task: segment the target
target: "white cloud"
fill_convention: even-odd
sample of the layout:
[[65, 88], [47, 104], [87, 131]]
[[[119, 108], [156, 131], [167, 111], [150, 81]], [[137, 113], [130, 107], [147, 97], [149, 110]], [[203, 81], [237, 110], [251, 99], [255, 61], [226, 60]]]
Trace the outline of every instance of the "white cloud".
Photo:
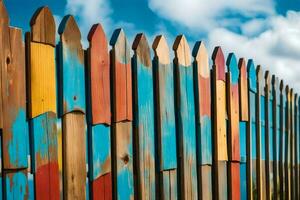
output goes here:
[[[298, 91], [300, 91], [300, 82], [299, 78], [300, 70], [300, 12], [289, 11], [285, 16], [271, 16], [262, 23], [269, 28], [256, 36], [257, 37], [250, 37], [232, 32], [224, 28], [217, 28], [211, 31], [208, 37], [208, 42], [210, 49], [217, 45], [221, 45], [226, 54], [231, 51], [235, 52], [237, 56], [254, 59], [256, 64], [261, 64], [264, 70], [270, 70], [271, 73], [276, 75]], [[255, 28], [249, 28], [255, 31]]]
[[77, 21], [81, 31], [82, 35], [82, 40], [85, 47], [87, 47], [87, 40], [86, 38], [89, 31], [92, 25], [96, 23], [101, 23], [104, 28], [105, 32], [111, 32], [111, 24], [113, 23], [111, 18], [110, 17], [112, 10], [110, 6], [109, 1], [105, 0], [67, 0], [65, 14], [71, 14], [77, 17], [78, 21]]
[[[184, 26], [194, 31], [203, 31], [207, 32], [211, 29], [217, 27], [224, 27], [228, 21], [228, 18], [224, 21], [226, 14], [233, 13], [237, 13], [243, 16], [248, 17], [252, 17], [258, 14], [266, 15], [270, 15], [274, 14], [274, 4], [272, 0], [263, 0], [265, 1], [257, 0], [208, 0], [162, 0], [148, 0], [149, 5], [150, 9], [156, 13], [160, 16], [166, 19], [176, 23]], [[238, 20], [233, 18], [236, 23], [240, 23]]]

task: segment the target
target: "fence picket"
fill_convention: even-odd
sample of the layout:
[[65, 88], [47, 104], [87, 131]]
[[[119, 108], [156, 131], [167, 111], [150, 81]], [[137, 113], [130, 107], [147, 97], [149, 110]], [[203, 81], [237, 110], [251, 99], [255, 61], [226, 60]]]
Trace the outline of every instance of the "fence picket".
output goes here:
[[124, 31], [121, 29], [116, 29], [110, 41], [112, 48], [110, 52], [110, 58], [112, 70], [112, 105], [112, 117], [113, 121], [112, 128], [112, 143], [113, 179], [113, 199], [134, 199], [133, 164], [133, 143], [132, 114], [132, 85], [130, 53], [129, 46]]
[[215, 189], [214, 194], [217, 199], [228, 199], [227, 174], [227, 163], [228, 159], [227, 142], [227, 126], [226, 122], [227, 118], [226, 101], [226, 93], [225, 70], [225, 61], [223, 53], [221, 47], [215, 47], [212, 57], [213, 63], [212, 72], [213, 108], [214, 134], [213, 139], [214, 159], [214, 181], [213, 186]]
[[229, 199], [240, 199], [240, 194], [241, 196], [240, 189], [240, 148], [239, 141], [240, 143], [239, 116], [239, 84], [239, 73], [238, 64], [235, 55], [232, 53], [230, 53], [227, 59], [226, 63], [227, 67], [226, 86], [227, 97], [228, 123], [228, 147], [229, 153], [228, 172], [228, 187]]
[[256, 140], [256, 131], [257, 127], [256, 120], [257, 116], [256, 115], [256, 106], [257, 102], [256, 98], [257, 88], [257, 83], [256, 78], [257, 80], [256, 72], [253, 60], [249, 59], [247, 64], [248, 78], [248, 87], [249, 91], [248, 95], [249, 101], [249, 120], [247, 124], [247, 158], [248, 180], [247, 178], [248, 188], [247, 192], [248, 196], [248, 199], [256, 199], [258, 198], [257, 193], [258, 186], [257, 185], [257, 176], [256, 165], [257, 161]]
[[84, 53], [81, 44], [81, 35], [78, 27], [73, 17], [69, 15], [64, 17], [59, 27], [60, 41], [58, 48], [59, 56], [59, 83], [61, 91], [59, 91], [60, 97], [60, 109], [62, 117], [62, 129], [63, 151], [63, 188], [64, 198], [69, 199], [86, 199], [86, 145], [85, 114], [85, 80]]
[[177, 152], [176, 147], [176, 135], [175, 116], [174, 93], [174, 85], [173, 66], [170, 62], [169, 53], [169, 48], [165, 39], [164, 36], [157, 36], [154, 41], [152, 47], [155, 53], [153, 61], [154, 81], [155, 89], [154, 93], [155, 99], [156, 122], [157, 140], [158, 163], [157, 164], [159, 183], [161, 187], [156, 187], [159, 192], [158, 196], [162, 199], [166, 200], [177, 199], [177, 160], [176, 156]]
[[89, 140], [88, 138], [89, 158], [90, 162], [89, 167], [91, 186], [92, 199], [107, 200], [112, 198], [112, 188], [111, 165], [111, 130], [110, 126], [111, 122], [110, 97], [110, 71], [108, 47], [106, 36], [100, 24], [94, 24], [89, 33], [88, 38], [90, 45], [87, 52], [88, 65], [87, 70], [88, 68], [88, 86], [87, 84], [88, 92], [89, 104], [87, 105], [88, 109], [88, 122]]
[[178, 178], [180, 183], [179, 188], [179, 197], [188, 200], [197, 199], [198, 194], [197, 187], [197, 181], [196, 150], [196, 134], [195, 113], [193, 72], [193, 68], [191, 64], [190, 49], [184, 35], [177, 36], [173, 45], [173, 49], [175, 54], [174, 64], [175, 72], [174, 76], [175, 80], [175, 102], [177, 140], [177, 149], [179, 168], [179, 176]]
[[248, 89], [247, 72], [246, 63], [244, 58], [240, 58], [238, 63], [239, 69], [239, 106], [240, 120], [239, 124], [240, 154], [240, 189], [241, 199], [247, 199], [247, 176], [248, 178], [247, 171], [247, 140], [248, 142], [247, 135], [247, 131], [246, 126], [249, 119], [248, 112], [249, 114], [248, 107]]
[[198, 174], [198, 184], [199, 196], [203, 199], [212, 199], [212, 147], [212, 143], [211, 104], [211, 86], [210, 75], [209, 60], [207, 51], [205, 46], [203, 42], [197, 42], [194, 47], [193, 51], [194, 63], [193, 61], [194, 73], [195, 99], [196, 105], [196, 125], [197, 153], [197, 160], [198, 164], [197, 168]]
[[135, 113], [133, 126], [134, 130], [134, 148], [135, 170], [137, 177], [135, 181], [136, 185], [135, 190], [137, 199], [155, 199], [155, 151], [154, 118], [154, 103], [153, 80], [153, 73], [150, 55], [150, 49], [145, 35], [141, 33], [136, 35], [132, 48], [134, 51], [134, 56], [132, 57], [133, 83], [133, 112]]

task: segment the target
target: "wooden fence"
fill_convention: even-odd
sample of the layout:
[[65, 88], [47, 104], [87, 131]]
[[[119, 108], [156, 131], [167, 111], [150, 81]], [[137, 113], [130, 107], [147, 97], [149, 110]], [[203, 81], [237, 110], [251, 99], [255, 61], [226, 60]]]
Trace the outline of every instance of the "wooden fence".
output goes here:
[[131, 56], [130, 46], [122, 29], [115, 30], [110, 40], [110, 48], [105, 34], [100, 24], [93, 25], [88, 35], [89, 46], [87, 50], [83, 49], [80, 41], [82, 36], [73, 16], [65, 16], [59, 26], [58, 31], [60, 37], [59, 44], [55, 42], [56, 26], [51, 12], [46, 6], [37, 10], [30, 21], [31, 31], [25, 34], [25, 44], [22, 39], [23, 35], [22, 30], [9, 26], [9, 18], [2, 1], [0, 0], [0, 82], [1, 174], [0, 179], [1, 199], [48, 199], [147, 200], [160, 199], [164, 200], [183, 199], [187, 200], [208, 199], [300, 199], [299, 105], [300, 101], [296, 93], [281, 80], [267, 71], [263, 72], [261, 65], [256, 67], [253, 60], [238, 59], [232, 52], [225, 58], [220, 47], [215, 48], [212, 55], [212, 67], [209, 66], [209, 55], [202, 41], [196, 42], [191, 53], [188, 43], [183, 35], [178, 35], [173, 45], [174, 57], [173, 62], [169, 56], [169, 48], [163, 35], [157, 36], [152, 45], [154, 57], [151, 57], [149, 44], [144, 34], [138, 34], [132, 44], [133, 56]]

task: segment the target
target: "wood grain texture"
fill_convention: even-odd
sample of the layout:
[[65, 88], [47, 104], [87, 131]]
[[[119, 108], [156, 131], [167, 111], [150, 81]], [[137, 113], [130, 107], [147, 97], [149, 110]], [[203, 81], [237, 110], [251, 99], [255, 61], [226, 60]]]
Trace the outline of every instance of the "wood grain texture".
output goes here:
[[247, 199], [256, 199], [257, 197], [257, 181], [256, 162], [257, 158], [256, 147], [256, 131], [257, 127], [256, 122], [257, 115], [256, 114], [256, 105], [257, 81], [256, 72], [253, 60], [249, 59], [247, 63], [248, 80], [248, 84], [249, 112], [249, 120], [247, 124], [247, 141], [246, 139], [247, 145]]
[[63, 177], [64, 199], [86, 199], [86, 153], [86, 146], [85, 142], [86, 138], [85, 131], [85, 119], [84, 115], [80, 112], [73, 112], [63, 115], [62, 120], [63, 142]]
[[281, 199], [285, 198], [286, 194], [286, 190], [285, 169], [285, 152], [286, 130], [286, 96], [284, 93], [284, 83], [281, 79], [280, 84], [280, 146], [279, 152], [280, 151], [279, 177], [280, 179], [280, 197]]
[[56, 104], [57, 101], [56, 96], [56, 82], [55, 49], [55, 32], [56, 28], [53, 15], [52, 14], [48, 7], [41, 7], [36, 11], [31, 19], [30, 26], [31, 24], [31, 33], [26, 33], [26, 46], [27, 68], [27, 77], [29, 89], [28, 90], [28, 97], [29, 103], [28, 109], [29, 117], [32, 118], [36, 117], [47, 112], [52, 112], [56, 113], [57, 109]]
[[214, 148], [216, 148], [216, 159], [220, 161], [228, 161], [227, 142], [226, 119], [227, 118], [226, 105], [226, 94], [225, 71], [225, 61], [223, 53], [221, 47], [215, 47], [212, 57], [213, 63], [213, 88], [214, 94], [213, 92], [214, 99], [213, 103], [214, 107], [213, 110], [215, 114], [214, 117]]
[[212, 78], [213, 104], [213, 125], [213, 146], [214, 152], [213, 159], [215, 167], [214, 168], [214, 198], [219, 199], [225, 198], [226, 200], [228, 197], [227, 184], [223, 181], [227, 180], [227, 173], [225, 173], [227, 170], [228, 153], [227, 148], [227, 132], [226, 121], [227, 117], [226, 102], [226, 93], [225, 70], [225, 61], [223, 53], [221, 47], [215, 47], [212, 57], [213, 64], [212, 71]]
[[248, 76], [247, 71], [246, 62], [244, 58], [239, 59], [238, 65], [240, 71], [239, 76], [239, 97], [240, 101], [239, 102], [240, 120], [242, 121], [246, 121], [250, 120], [248, 118], [249, 115], [248, 112], [249, 107], [248, 100], [248, 83], [247, 78]]
[[133, 120], [132, 111], [132, 83], [131, 70], [130, 53], [129, 48], [125, 34], [121, 28], [114, 31], [114, 32], [110, 42], [112, 49], [110, 54], [112, 71], [112, 79], [111, 83], [112, 91], [112, 100], [113, 106], [112, 113], [113, 125], [112, 138], [113, 160], [113, 199], [134, 199], [133, 164], [133, 139], [132, 118]]
[[279, 115], [280, 109], [280, 96], [279, 79], [274, 75], [272, 75], [272, 85], [273, 101], [272, 105], [273, 115], [273, 120], [274, 140], [274, 173], [273, 177], [274, 181], [274, 197], [275, 199], [279, 198], [280, 194], [279, 195], [280, 190], [280, 186], [279, 171], [280, 151], [279, 152], [280, 138], [280, 113]]
[[273, 136], [274, 131], [273, 126], [273, 98], [271, 82], [271, 76], [269, 72], [270, 71], [266, 71], [264, 76], [265, 90], [265, 137], [266, 161], [265, 165], [266, 169], [264, 173], [266, 174], [266, 199], [272, 199], [274, 195], [274, 172], [273, 167], [274, 155], [274, 145], [273, 147], [274, 141]]
[[88, 36], [89, 43], [88, 54], [88, 71], [90, 96], [91, 114], [91, 120], [93, 125], [100, 124], [104, 124], [111, 125], [111, 114], [110, 107], [111, 109], [110, 98], [110, 68], [108, 48], [107, 40], [103, 29], [101, 24], [94, 24], [91, 29]]
[[54, 47], [55, 47], [55, 32], [56, 30], [55, 21], [51, 11], [48, 7], [40, 7], [40, 8], [36, 10], [36, 11], [31, 19], [30, 23], [32, 35], [31, 36], [31, 41], [50, 45]]
[[247, 148], [247, 140], [248, 142], [247, 133], [247, 124], [249, 120], [249, 102], [248, 96], [249, 98], [248, 83], [248, 78], [246, 62], [244, 58], [240, 58], [239, 61], [238, 65], [239, 69], [239, 111], [240, 115], [239, 116], [240, 120], [239, 125], [239, 133], [240, 139], [239, 143], [240, 147], [240, 165], [241, 163], [240, 170], [240, 187], [241, 199], [243, 199], [247, 198], [247, 161]]
[[[155, 38], [152, 46], [155, 55], [153, 60], [154, 86], [155, 107], [156, 121], [155, 119], [157, 134], [157, 145], [158, 157], [159, 159], [157, 163], [158, 174], [160, 182], [159, 183], [161, 187], [157, 187], [158, 195], [163, 200], [177, 199], [177, 164], [176, 133], [175, 114], [174, 93], [174, 85], [173, 66], [170, 61], [169, 54], [169, 48], [164, 36], [160, 35]], [[170, 180], [176, 179], [175, 183]]]
[[203, 42], [196, 42], [192, 53], [194, 58], [193, 66], [194, 68], [194, 76], [196, 115], [197, 144], [198, 176], [198, 184], [199, 196], [203, 199], [212, 199], [212, 131], [211, 96], [211, 84], [210, 75], [209, 60], [207, 51], [205, 46]]
[[[96, 184], [99, 187], [106, 188], [106, 190], [112, 190], [112, 188], [109, 189], [108, 180], [104, 176], [111, 173], [111, 128], [103, 124], [97, 124], [99, 125], [89, 126], [89, 141], [88, 139], [89, 156], [90, 160], [89, 165], [89, 177], [92, 184], [92, 194], [94, 200], [96, 195], [97, 197], [99, 192], [95, 187]], [[107, 198], [109, 197], [109, 194], [106, 194]], [[112, 185], [109, 186], [112, 187]], [[110, 197], [111, 198], [112, 193]]]
[[85, 100], [85, 77], [84, 56], [84, 52], [82, 48], [81, 41], [81, 34], [73, 16], [67, 14], [60, 23], [58, 31], [60, 35], [60, 41], [58, 46], [59, 62], [59, 78], [60, 92], [61, 98], [60, 102], [62, 102], [61, 108], [61, 115], [74, 111], [79, 111], [85, 113], [85, 107], [86, 109]]
[[111, 173], [108, 173], [98, 178], [94, 181], [92, 183], [92, 199], [99, 200], [111, 200], [112, 198], [112, 189], [111, 184], [112, 186], [112, 180]]
[[286, 117], [285, 136], [285, 157], [284, 162], [285, 160], [285, 187], [286, 191], [285, 196], [286, 199], [291, 199], [291, 178], [290, 159], [290, 149], [291, 131], [291, 118], [290, 111], [291, 113], [290, 104], [291, 101], [290, 96], [290, 88], [287, 84], [285, 88], [286, 102]]
[[177, 175], [176, 170], [166, 170], [162, 172], [162, 175], [163, 181], [160, 182], [163, 182], [162, 191], [159, 195], [159, 199], [166, 200], [176, 200], [178, 199], [177, 190]]
[[257, 125], [256, 138], [257, 160], [257, 170], [258, 192], [259, 198], [266, 199], [266, 192], [265, 171], [265, 161], [266, 157], [265, 138], [265, 92], [264, 85], [265, 87], [262, 68], [259, 64], [256, 69], [257, 77], [257, 90], [258, 88], [256, 99], [256, 113], [257, 117], [256, 120]]
[[241, 195], [240, 180], [240, 164], [239, 162], [235, 162], [231, 161], [228, 165], [228, 185], [228, 189], [229, 199], [236, 200], [237, 200], [241, 199]]
[[4, 172], [2, 176], [3, 176], [3, 182], [5, 190], [3, 191], [3, 195], [2, 193], [4, 199], [28, 199], [29, 192], [27, 176], [27, 171], [26, 169], [24, 170], [16, 170]]
[[153, 62], [153, 67], [155, 83], [155, 106], [157, 117], [156, 123], [157, 122], [159, 158], [159, 169], [160, 171], [173, 169], [177, 169], [176, 146], [176, 135], [175, 116], [174, 93], [174, 84], [173, 67], [170, 62], [169, 53], [169, 49], [166, 41], [164, 36], [157, 36], [155, 39], [152, 47], [155, 53], [155, 56]]
[[202, 165], [212, 165], [212, 135], [211, 102], [211, 90], [210, 71], [208, 58], [208, 54], [205, 46], [203, 42], [197, 42], [193, 50], [194, 64], [193, 62], [194, 72], [195, 90], [196, 114], [197, 128], [198, 126], [197, 133], [197, 155], [198, 163]]
[[27, 157], [28, 141], [28, 128], [26, 120], [26, 105], [25, 72], [25, 59], [24, 44], [22, 40], [22, 32], [20, 29], [12, 27], [8, 27], [8, 22], [9, 20], [2, 0], [0, 3], [0, 10], [2, 11], [0, 15], [0, 51], [1, 83], [1, 113], [0, 120], [1, 118], [2, 137], [3, 141], [2, 145], [3, 153], [3, 169], [15, 169], [26, 168], [28, 165]]
[[56, 113], [48, 112], [32, 119], [31, 123], [32, 129], [31, 136], [33, 156], [32, 160], [33, 166], [35, 186], [35, 199], [60, 199], [59, 182], [59, 169], [58, 164], [57, 141]]
[[238, 64], [235, 55], [232, 53], [230, 53], [227, 59], [226, 63], [227, 67], [226, 90], [228, 95], [227, 96], [227, 107], [228, 113], [229, 127], [228, 138], [229, 160], [232, 161], [240, 161], [240, 148], [239, 141], [240, 143], [239, 128], [239, 114], [240, 116], [239, 107], [239, 73]]
[[116, 123], [113, 123], [113, 144], [112, 148], [114, 149], [113, 153], [113, 199], [119, 199], [117, 200], [127, 199], [131, 200], [135, 199], [134, 196], [133, 164], [132, 133], [133, 132], [132, 127], [132, 122], [120, 122]]
[[196, 150], [196, 134], [195, 111], [194, 89], [193, 74], [193, 68], [191, 64], [191, 60], [190, 49], [184, 35], [178, 35], [173, 45], [173, 49], [175, 54], [174, 65], [175, 69], [175, 86], [176, 112], [177, 116], [176, 123], [178, 126], [176, 127], [177, 135], [177, 148], [179, 167], [179, 176], [178, 178], [180, 183], [180, 198], [187, 199], [185, 200], [197, 199], [198, 194], [197, 187], [197, 177], [196, 156], [195, 158]]
[[133, 117], [132, 110], [132, 75], [130, 55], [130, 51], [126, 36], [122, 29], [116, 29], [114, 32], [110, 41], [110, 44], [112, 47], [110, 54], [112, 70], [112, 78], [113, 88], [112, 92], [113, 112], [115, 113], [113, 116], [113, 121], [115, 122], [128, 121], [132, 121]]
[[141, 33], [136, 35], [132, 48], [134, 51], [134, 55], [132, 59], [133, 73], [133, 104], [134, 120], [133, 124], [134, 132], [134, 154], [136, 161], [135, 166], [137, 177], [135, 180], [137, 182], [135, 192], [138, 199], [155, 199], [155, 146], [154, 123], [154, 100], [153, 77], [153, 70], [150, 55], [150, 49], [145, 35]]

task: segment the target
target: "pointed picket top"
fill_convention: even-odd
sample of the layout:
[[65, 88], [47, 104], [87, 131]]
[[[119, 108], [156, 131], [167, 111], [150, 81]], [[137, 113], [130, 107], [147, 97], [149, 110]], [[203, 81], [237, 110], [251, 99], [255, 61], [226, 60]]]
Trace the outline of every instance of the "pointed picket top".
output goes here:
[[264, 87], [265, 85], [263, 79], [263, 73], [261, 65], [258, 65], [256, 69], [257, 82], [260, 95], [265, 95]]
[[[91, 45], [101, 45], [101, 47], [106, 49], [107, 50], [107, 39], [105, 33], [101, 24], [99, 23], [97, 23], [92, 26], [88, 34], [87, 38]], [[105, 43], [104, 43], [98, 44], [99, 41], [104, 42], [105, 40]], [[102, 46], [103, 44], [105, 46]]]
[[5, 6], [3, 0], [0, 0], [0, 25], [3, 24], [4, 24], [8, 25], [9, 23], [9, 17]]
[[142, 64], [147, 67], [151, 66], [150, 49], [149, 45], [148, 44], [147, 38], [146, 38], [145, 34], [141, 33], [138, 33], [135, 38], [133, 43], [132, 48], [134, 50], [135, 54]]
[[282, 79], [280, 82], [279, 90], [280, 88], [280, 93], [283, 94], [284, 90], [284, 81]]
[[42, 7], [38, 9], [37, 10], [32, 17], [30, 22], [31, 30], [31, 41], [36, 42], [48, 44], [54, 46], [55, 46], [55, 35], [56, 27], [54, 18], [52, 13], [48, 7]]
[[116, 60], [124, 64], [126, 64], [130, 62], [130, 50], [126, 36], [123, 29], [116, 29], [113, 33], [113, 34], [110, 41], [110, 45], [113, 46], [114, 50], [116, 50], [115, 57], [116, 55]]
[[239, 71], [239, 77], [241, 82], [242, 82], [247, 79], [247, 73], [246, 62], [244, 58], [240, 58], [239, 61], [238, 65]]
[[286, 85], [285, 89], [286, 99], [287, 102], [290, 102], [290, 90], [289, 85]]
[[240, 120], [244, 121], [248, 121], [248, 86], [247, 75], [246, 62], [244, 58], [240, 58], [239, 61], [238, 65], [239, 69], [239, 94], [240, 102], [239, 100], [240, 110]]
[[277, 105], [281, 104], [280, 103], [280, 89], [279, 82], [279, 78], [274, 75], [272, 75], [272, 86], [273, 92], [276, 94], [272, 97], [275, 98], [276, 104]]
[[221, 47], [220, 46], [216, 46], [214, 50], [212, 55], [213, 65], [213, 69], [216, 73], [216, 76], [217, 80], [221, 80], [225, 81], [225, 60], [223, 52]]
[[169, 48], [165, 38], [163, 35], [159, 35], [157, 36], [156, 36], [152, 45], [152, 49], [154, 50], [155, 56], [159, 58], [159, 62], [163, 64], [170, 64]]
[[177, 58], [177, 61], [179, 65], [186, 66], [186, 67], [191, 65], [190, 50], [189, 46], [186, 39], [184, 35], [178, 35], [175, 40], [174, 44], [173, 45], [173, 49], [175, 53], [175, 57]]
[[79, 47], [81, 48], [81, 34], [78, 26], [73, 16], [72, 15], [68, 15], [64, 17], [59, 26], [58, 31], [61, 37], [61, 40], [67, 44], [70, 48]]
[[193, 49], [192, 54], [194, 58], [198, 65], [198, 72], [202, 77], [209, 78], [210, 76], [209, 59], [206, 47], [205, 46], [204, 42], [200, 41], [197, 41]]
[[254, 63], [252, 59], [249, 59], [247, 64], [248, 78], [249, 82], [248, 86], [253, 92], [257, 92], [257, 83], [256, 79], [257, 79], [255, 67]]
[[265, 73], [264, 79], [265, 77], [265, 83], [266, 89], [269, 94], [267, 95], [272, 96], [271, 90], [272, 92], [271, 81], [271, 76], [269, 71], [267, 70]]
[[236, 84], [238, 83], [239, 75], [239, 71], [236, 57], [234, 53], [230, 53], [227, 59], [226, 63], [228, 71], [229, 73], [230, 71], [231, 77], [231, 83]]
[[87, 38], [89, 42], [88, 57], [87, 56], [89, 66], [88, 75], [90, 78], [90, 83], [91, 107], [91, 120], [93, 125], [102, 124], [111, 125], [111, 113], [110, 106], [111, 108], [110, 99], [110, 73], [109, 56], [107, 39], [101, 24], [97, 23], [99, 24], [94, 24], [90, 30]]

